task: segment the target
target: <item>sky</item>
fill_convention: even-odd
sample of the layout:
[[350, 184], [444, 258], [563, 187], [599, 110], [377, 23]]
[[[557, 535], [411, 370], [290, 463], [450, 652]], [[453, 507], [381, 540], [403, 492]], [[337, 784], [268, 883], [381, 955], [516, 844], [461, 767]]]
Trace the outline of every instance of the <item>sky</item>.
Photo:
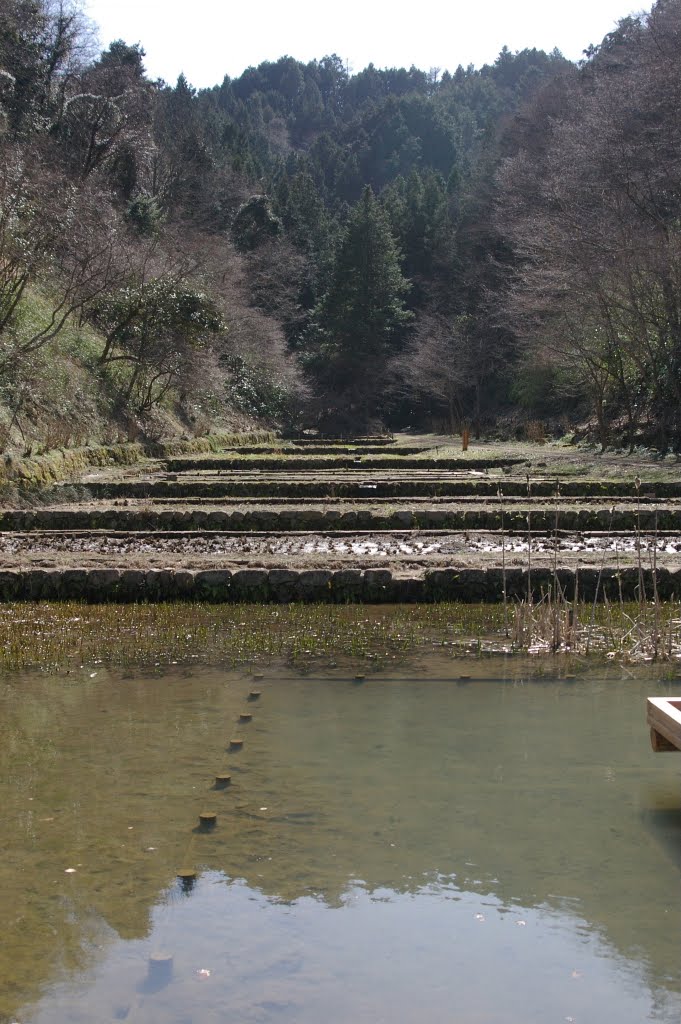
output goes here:
[[88, 14], [98, 27], [102, 48], [120, 37], [130, 44], [141, 43], [147, 54], [145, 63], [149, 76], [174, 83], [181, 71], [197, 89], [221, 83], [225, 75], [237, 78], [246, 67], [288, 55], [305, 62], [336, 52], [356, 73], [372, 61], [377, 67], [417, 66], [425, 70], [436, 68], [454, 70], [459, 65], [492, 63], [505, 44], [513, 51], [534, 47], [549, 51], [556, 47], [569, 59], [578, 60], [589, 43], [598, 43], [620, 19], [638, 8], [628, 0], [570, 0], [569, 4], [550, 0], [448, 0], [344, 0], [332, 4], [309, 0], [156, 0], [85, 0]]

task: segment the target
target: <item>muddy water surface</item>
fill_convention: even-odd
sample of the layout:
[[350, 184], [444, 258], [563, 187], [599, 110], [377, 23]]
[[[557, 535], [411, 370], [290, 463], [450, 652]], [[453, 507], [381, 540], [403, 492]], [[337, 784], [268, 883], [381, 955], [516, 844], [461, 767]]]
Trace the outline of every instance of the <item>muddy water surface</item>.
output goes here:
[[[65, 676], [16, 675], [0, 683], [0, 820], [3, 939], [0, 955], [0, 1020], [53, 1024], [126, 1020], [133, 1022], [401, 1022], [475, 1024], [630, 1024], [679, 1022], [681, 1007], [681, 755], [653, 755], [645, 727], [645, 695], [678, 692], [679, 686], [614, 668], [574, 678], [532, 678], [518, 661], [440, 662], [433, 658], [395, 675], [303, 677], [268, 668], [264, 679], [198, 667], [112, 673], [94, 664]], [[148, 959], [159, 952], [172, 956], [172, 972], [149, 977]], [[218, 813], [214, 831], [194, 832], [200, 810]], [[196, 885], [183, 888], [174, 876], [186, 864], [197, 869]], [[210, 788], [216, 772], [231, 772], [232, 784], [225, 791]], [[258, 702], [245, 700], [253, 687], [263, 692]], [[228, 749], [236, 735], [245, 740], [241, 750]]]

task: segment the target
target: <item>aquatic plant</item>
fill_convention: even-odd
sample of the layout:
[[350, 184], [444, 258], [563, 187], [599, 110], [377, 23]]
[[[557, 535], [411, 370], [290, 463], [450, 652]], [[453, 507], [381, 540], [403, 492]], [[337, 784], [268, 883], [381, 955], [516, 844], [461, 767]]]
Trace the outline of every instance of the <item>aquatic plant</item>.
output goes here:
[[512, 619], [507, 637], [503, 604], [358, 605], [294, 604], [284, 606], [192, 603], [150, 604], [10, 603], [0, 606], [0, 672], [34, 667], [53, 672], [95, 663], [114, 665], [152, 665], [192, 663], [242, 665], [286, 660], [298, 666], [359, 661], [381, 667], [434, 646], [454, 655], [508, 653], [591, 655], [636, 660], [681, 658], [681, 605], [660, 602], [656, 615], [651, 615], [652, 603], [642, 609], [636, 604], [614, 604], [606, 600], [595, 609], [575, 599], [570, 602], [559, 596], [545, 595], [540, 601], [511, 603]]

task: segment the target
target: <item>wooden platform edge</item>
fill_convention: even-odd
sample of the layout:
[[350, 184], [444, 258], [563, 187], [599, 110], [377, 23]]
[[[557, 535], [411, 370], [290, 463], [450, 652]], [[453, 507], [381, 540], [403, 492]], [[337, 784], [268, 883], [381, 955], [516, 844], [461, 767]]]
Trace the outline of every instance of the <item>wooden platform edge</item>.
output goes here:
[[681, 698], [668, 698], [654, 697], [647, 699], [647, 722], [650, 727], [651, 746], [654, 752], [681, 752]]

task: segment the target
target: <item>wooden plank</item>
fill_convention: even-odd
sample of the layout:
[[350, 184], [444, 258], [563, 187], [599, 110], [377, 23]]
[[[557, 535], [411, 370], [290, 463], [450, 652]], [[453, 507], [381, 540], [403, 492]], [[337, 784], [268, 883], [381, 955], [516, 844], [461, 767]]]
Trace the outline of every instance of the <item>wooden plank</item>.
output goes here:
[[651, 745], [654, 752], [678, 752], [678, 748], [652, 726], [650, 727], [650, 735]]
[[681, 698], [647, 698], [647, 721], [651, 729], [651, 744], [654, 752], [681, 751]]
[[647, 706], [648, 716], [650, 719], [663, 723], [681, 737], [681, 699], [677, 698], [648, 698]]
[[681, 741], [675, 733], [674, 730], [669, 728], [668, 722], [662, 717], [658, 717], [648, 716], [648, 725], [657, 733], [666, 739], [669, 743], [673, 745], [675, 749], [681, 749]]

